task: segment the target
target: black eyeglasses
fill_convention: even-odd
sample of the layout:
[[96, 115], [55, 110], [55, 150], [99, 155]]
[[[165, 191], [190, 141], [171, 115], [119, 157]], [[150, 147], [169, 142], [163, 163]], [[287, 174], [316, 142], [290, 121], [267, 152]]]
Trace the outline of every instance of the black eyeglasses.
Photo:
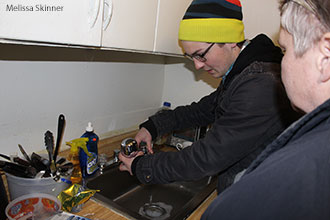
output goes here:
[[190, 55], [186, 53], [184, 53], [184, 56], [193, 61], [195, 60], [193, 59], [195, 59], [201, 62], [205, 62], [208, 60], [205, 57], [205, 56], [207, 53], [215, 43], [213, 43], [201, 54], [194, 54]]

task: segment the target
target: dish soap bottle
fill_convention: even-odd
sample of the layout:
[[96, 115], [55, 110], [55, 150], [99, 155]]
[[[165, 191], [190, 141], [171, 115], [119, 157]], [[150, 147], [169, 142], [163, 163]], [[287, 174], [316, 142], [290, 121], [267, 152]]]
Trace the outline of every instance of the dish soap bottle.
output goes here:
[[88, 138], [79, 138], [65, 143], [71, 147], [71, 149], [69, 155], [67, 159], [72, 162], [73, 166], [73, 168], [70, 179], [72, 183], [72, 184], [77, 183], [79, 183], [78, 184], [82, 182], [82, 175], [79, 158], [79, 148], [83, 149], [83, 151], [85, 151], [87, 155], [90, 155], [90, 153], [88, 152], [86, 144], [88, 140]]
[[80, 150], [79, 155], [80, 164], [83, 178], [89, 177], [91, 176], [99, 169], [98, 164], [98, 144], [99, 138], [94, 132], [94, 130], [91, 122], [89, 122], [87, 127], [86, 128], [86, 132], [80, 137], [84, 138], [88, 138], [87, 147], [87, 149], [90, 154], [90, 156], [89, 156], [82, 150]]

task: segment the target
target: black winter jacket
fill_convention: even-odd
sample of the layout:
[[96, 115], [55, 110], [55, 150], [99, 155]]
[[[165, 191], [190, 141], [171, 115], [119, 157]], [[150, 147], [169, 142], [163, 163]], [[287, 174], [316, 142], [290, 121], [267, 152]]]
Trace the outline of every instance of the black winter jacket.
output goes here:
[[235, 62], [231, 71], [215, 92], [188, 106], [182, 106], [170, 111], [150, 117], [148, 121], [141, 125], [151, 133], [153, 137], [181, 129], [212, 124], [212, 128], [206, 133], [205, 137], [197, 141], [191, 146], [179, 152], [173, 152], [159, 153], [136, 158], [133, 162], [132, 167], [133, 172], [142, 183], [167, 183], [175, 181], [187, 181], [200, 179], [206, 176], [220, 174], [218, 185], [218, 193], [233, 182], [234, 176], [239, 172], [247, 167], [264, 148], [268, 144], [288, 126], [292, 121], [297, 119], [296, 115], [291, 108], [280, 79], [280, 65], [282, 54], [279, 48], [274, 46], [271, 40], [264, 35], [259, 35], [242, 51]]
[[243, 219], [264, 220], [330, 220], [330, 109], [330, 99], [313, 111], [303, 117], [291, 126], [276, 139], [273, 143], [269, 145], [251, 165], [247, 170], [245, 175], [237, 182], [223, 192], [208, 208], [204, 214], [202, 219], [214, 219], [239, 220]]

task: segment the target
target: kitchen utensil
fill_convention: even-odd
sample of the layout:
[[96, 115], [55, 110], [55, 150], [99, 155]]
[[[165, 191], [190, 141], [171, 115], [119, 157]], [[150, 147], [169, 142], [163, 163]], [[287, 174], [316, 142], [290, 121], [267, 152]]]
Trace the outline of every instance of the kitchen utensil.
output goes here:
[[60, 116], [59, 114], [58, 123], [57, 137], [55, 149], [53, 157], [53, 160], [56, 162], [57, 157], [59, 150], [63, 134], [63, 130], [65, 125], [65, 118], [63, 114], [61, 114]]
[[16, 157], [9, 156], [2, 154], [0, 154], [0, 157], [2, 157], [10, 161], [11, 162], [15, 162], [21, 165], [26, 166], [31, 166], [31, 162], [30, 164], [29, 162], [22, 159], [16, 156]]
[[50, 162], [46, 159], [37, 154], [38, 153], [33, 152], [31, 156], [32, 166], [36, 168], [38, 172], [42, 170], [47, 170], [49, 163]]
[[11, 158], [9, 156], [2, 154], [0, 154], [0, 157], [2, 157], [10, 161], [11, 161]]
[[34, 178], [37, 173], [37, 171], [34, 167], [28, 166], [29, 167], [9, 162], [0, 160], [0, 168], [6, 172], [19, 177], [30, 178]]
[[69, 170], [73, 168], [73, 163], [69, 162], [67, 163], [66, 163], [63, 165], [61, 165], [57, 167], [59, 172], [63, 175], [64, 174], [69, 171]]
[[24, 149], [19, 143], [18, 146], [21, 152], [25, 158], [29, 163], [31, 163], [31, 159], [30, 158]]
[[58, 165], [64, 164], [63, 163], [67, 160], [64, 158], [59, 158], [61, 159], [57, 160], [55, 164]]
[[27, 166], [31, 166], [31, 162], [30, 164], [29, 162], [18, 157], [14, 157], [13, 160], [14, 162], [21, 165], [29, 167]]
[[54, 163], [53, 158], [54, 146], [54, 142], [53, 135], [50, 131], [46, 131], [44, 139], [45, 145], [48, 153], [49, 159], [49, 168], [52, 174], [56, 172]]

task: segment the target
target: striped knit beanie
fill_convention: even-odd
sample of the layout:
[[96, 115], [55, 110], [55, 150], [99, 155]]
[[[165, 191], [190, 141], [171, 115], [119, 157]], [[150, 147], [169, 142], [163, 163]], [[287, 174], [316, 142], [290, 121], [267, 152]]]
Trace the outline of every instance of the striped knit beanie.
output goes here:
[[242, 16], [241, 4], [239, 0], [193, 0], [191, 4], [188, 8], [180, 24], [179, 35], [179, 40], [204, 42], [223, 43], [235, 43], [243, 41], [245, 39], [244, 34], [244, 25], [242, 21], [243, 14]]

